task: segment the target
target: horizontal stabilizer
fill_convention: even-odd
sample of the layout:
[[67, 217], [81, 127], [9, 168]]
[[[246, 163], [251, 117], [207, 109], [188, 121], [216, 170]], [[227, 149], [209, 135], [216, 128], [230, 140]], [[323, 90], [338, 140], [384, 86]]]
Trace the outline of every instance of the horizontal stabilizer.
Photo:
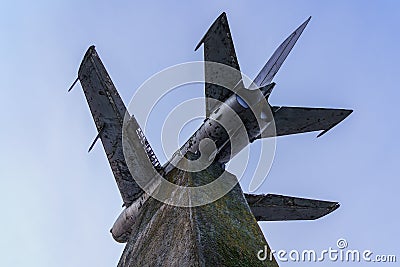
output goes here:
[[276, 136], [280, 136], [294, 134], [316, 131], [324, 131], [319, 136], [325, 133], [343, 120], [352, 113], [352, 110], [340, 109], [319, 108], [297, 107], [283, 107], [273, 106], [272, 110], [275, 122], [276, 132]]
[[324, 216], [334, 211], [340, 206], [338, 202], [334, 202], [310, 199], [301, 198], [271, 194], [263, 195], [259, 195], [245, 194], [245, 197], [257, 221], [277, 221], [300, 220], [314, 220]]

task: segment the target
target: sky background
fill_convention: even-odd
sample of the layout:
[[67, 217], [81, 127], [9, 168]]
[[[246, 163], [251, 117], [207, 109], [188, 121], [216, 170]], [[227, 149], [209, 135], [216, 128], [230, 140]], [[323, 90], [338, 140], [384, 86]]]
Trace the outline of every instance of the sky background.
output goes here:
[[[0, 16], [0, 73], [2, 102], [0, 109], [1, 132], [0, 177], [0, 230], [0, 266], [116, 266], [125, 245], [114, 242], [108, 230], [120, 212], [122, 202], [104, 152], [99, 142], [90, 154], [86, 152], [97, 132], [79, 84], [67, 95], [67, 89], [76, 77], [78, 67], [87, 48], [94, 43], [123, 100], [128, 103], [136, 89], [153, 74], [178, 63], [202, 59], [202, 50], [194, 52], [194, 48], [212, 23], [224, 10], [227, 14], [241, 70], [250, 77], [255, 76], [279, 44], [311, 14], [312, 19], [274, 80], [277, 84], [270, 99], [272, 105], [324, 107], [355, 109], [353, 114], [323, 137], [316, 139], [316, 133], [278, 138], [275, 159], [268, 177], [258, 192], [339, 201], [342, 206], [333, 213], [316, 221], [259, 223], [271, 247], [276, 250], [309, 249], [321, 250], [336, 246], [337, 239], [346, 238], [350, 249], [371, 250], [376, 254], [395, 254], [400, 261], [398, 239], [400, 235], [398, 201], [399, 184], [399, 143], [398, 104], [400, 97], [398, 82], [400, 55], [398, 48], [400, 42], [399, 25], [400, 3], [396, 1], [244, 1], [174, 1], [162, 2], [150, 1], [135, 3], [128, 1], [1, 1]], [[161, 148], [158, 131], [153, 131], [147, 135], [158, 156]], [[190, 88], [182, 97], [203, 96], [202, 86]], [[280, 266], [308, 266], [312, 264], [290, 262]], [[338, 266], [344, 263], [326, 263], [322, 266]], [[374, 264], [370, 266], [392, 266], [396, 264]], [[171, 109], [178, 103], [166, 101]], [[363, 266], [349, 262], [346, 266]], [[159, 124], [156, 117], [152, 123]]]

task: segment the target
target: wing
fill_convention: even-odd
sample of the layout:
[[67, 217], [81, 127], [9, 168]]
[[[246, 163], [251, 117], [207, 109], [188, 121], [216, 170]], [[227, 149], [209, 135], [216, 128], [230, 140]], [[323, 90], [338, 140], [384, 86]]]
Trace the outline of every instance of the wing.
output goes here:
[[[152, 171], [151, 163], [156, 164], [149, 160], [152, 149], [148, 149], [149, 145], [141, 131], [134, 117], [130, 117], [125, 106], [98, 55], [93, 45], [88, 49], [80, 66], [78, 73], [78, 78], [81, 84], [98, 132], [96, 139], [101, 139], [106, 154], [117, 184], [125, 206], [128, 206], [143, 194], [143, 190], [138, 186], [129, 170], [124, 154], [122, 132], [125, 119], [129, 120], [126, 124], [126, 130], [131, 133], [128, 139], [130, 151], [129, 164], [135, 164], [139, 167], [132, 173], [139, 178], [145, 175], [145, 171]], [[149, 175], [146, 177], [153, 177]]]
[[[196, 51], [204, 43], [204, 61], [217, 62], [231, 67], [239, 71], [232, 74], [234, 75], [228, 75], [224, 77], [224, 84], [226, 84], [233, 89], [237, 84], [241, 82], [242, 78], [240, 73], [240, 69], [230, 31], [227, 18], [225, 13], [222, 13], [212, 25], [196, 47]], [[210, 83], [205, 83], [205, 94], [206, 98], [215, 99], [222, 102], [226, 100], [232, 93], [232, 91], [221, 86]], [[211, 68], [205, 64], [205, 77], [206, 81], [213, 81], [215, 76], [220, 71], [215, 68]], [[218, 102], [206, 100], [206, 116], [208, 117], [210, 113], [214, 110]]]
[[323, 130], [318, 136], [319, 137], [335, 126], [352, 113], [352, 110], [340, 109], [315, 108], [299, 107], [278, 107], [274, 106], [272, 109], [275, 122], [276, 132], [277, 137], [278, 136], [286, 135]]
[[278, 195], [271, 194], [265, 195], [257, 195], [245, 194], [246, 200], [247, 200], [251, 210], [257, 221], [276, 221], [299, 220], [314, 220], [324, 216], [336, 210], [340, 205], [336, 202], [325, 201], [319, 200], [309, 199]]

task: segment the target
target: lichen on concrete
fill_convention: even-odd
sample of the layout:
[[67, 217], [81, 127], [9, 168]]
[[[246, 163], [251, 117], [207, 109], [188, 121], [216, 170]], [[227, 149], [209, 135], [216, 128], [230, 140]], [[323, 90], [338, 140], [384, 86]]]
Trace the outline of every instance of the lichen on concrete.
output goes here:
[[[257, 257], [257, 252], [263, 249], [267, 243], [244, 197], [238, 183], [231, 191], [221, 198], [207, 205], [196, 207], [177, 207], [162, 203], [152, 198], [145, 203], [134, 226], [130, 238], [117, 267], [151, 266], [278, 266], [275, 261], [260, 261]], [[166, 178], [180, 185], [195, 186], [210, 183], [224, 171], [218, 164], [212, 164], [205, 170], [195, 173], [191, 173], [176, 169], [170, 172]]]

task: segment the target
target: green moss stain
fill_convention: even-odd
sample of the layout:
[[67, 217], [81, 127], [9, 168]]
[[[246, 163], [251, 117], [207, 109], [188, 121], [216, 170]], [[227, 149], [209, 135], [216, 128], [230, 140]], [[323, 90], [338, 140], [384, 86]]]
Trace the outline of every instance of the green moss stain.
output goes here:
[[[263, 234], [249, 208], [238, 183], [230, 192], [215, 202], [203, 206], [191, 208], [184, 208], [167, 205], [151, 198], [145, 203], [135, 224], [131, 235], [118, 265], [120, 267], [147, 266], [278, 266], [276, 262], [258, 261], [257, 252], [263, 249], [266, 242]], [[172, 170], [166, 179], [180, 185], [196, 186], [209, 183], [219, 176], [223, 171], [217, 164], [212, 164], [209, 168], [197, 173], [184, 173], [179, 170]]]

